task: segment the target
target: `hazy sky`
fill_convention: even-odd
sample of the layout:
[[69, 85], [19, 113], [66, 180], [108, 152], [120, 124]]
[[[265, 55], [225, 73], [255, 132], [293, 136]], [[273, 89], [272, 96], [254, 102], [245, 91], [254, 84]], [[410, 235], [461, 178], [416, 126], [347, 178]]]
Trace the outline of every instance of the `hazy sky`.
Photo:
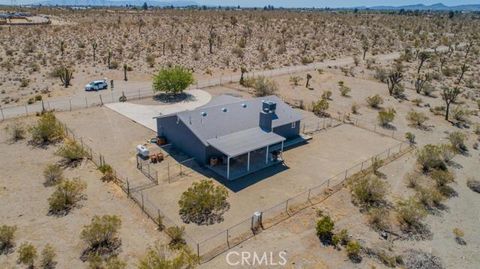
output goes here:
[[[406, 5], [422, 3], [425, 4], [433, 4], [441, 2], [447, 5], [476, 4], [480, 4], [480, 0], [382, 0], [308, 0], [192, 0], [199, 4], [212, 5], [227, 5], [234, 6], [238, 5], [243, 6], [258, 6], [273, 5], [277, 7], [341, 7], [364, 6], [391, 5], [397, 6], [400, 5]], [[35, 0], [16, 0], [17, 4], [39, 2]], [[10, 4], [12, 0], [0, 0], [0, 4]], [[174, 1], [176, 0], [157, 0], [162, 2]], [[78, 0], [79, 4], [82, 0]], [[90, 0], [92, 3], [94, 0]], [[148, 0], [153, 1], [155, 0]]]

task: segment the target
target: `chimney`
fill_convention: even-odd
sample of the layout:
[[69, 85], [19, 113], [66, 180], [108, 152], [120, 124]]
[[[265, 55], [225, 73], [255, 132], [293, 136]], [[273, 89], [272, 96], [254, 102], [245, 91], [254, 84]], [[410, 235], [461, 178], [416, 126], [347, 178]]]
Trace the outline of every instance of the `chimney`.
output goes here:
[[272, 130], [272, 122], [274, 118], [276, 106], [276, 103], [271, 101], [262, 101], [262, 111], [260, 112], [259, 119], [259, 127], [263, 130], [267, 132], [271, 132]]

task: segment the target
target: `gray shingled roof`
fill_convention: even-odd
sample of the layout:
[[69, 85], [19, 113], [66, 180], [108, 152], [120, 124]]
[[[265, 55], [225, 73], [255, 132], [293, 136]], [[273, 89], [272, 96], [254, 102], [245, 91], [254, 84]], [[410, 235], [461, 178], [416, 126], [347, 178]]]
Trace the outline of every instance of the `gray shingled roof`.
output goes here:
[[221, 137], [209, 139], [207, 141], [209, 144], [223, 153], [230, 157], [235, 157], [245, 153], [265, 147], [274, 144], [279, 143], [286, 140], [285, 138], [272, 132], [264, 132], [261, 128], [257, 127], [226, 135]]
[[271, 124], [273, 128], [301, 120], [303, 116], [276, 96], [268, 96], [247, 100], [241, 100], [234, 102], [226, 103], [222, 99], [219, 105], [207, 105], [194, 110], [181, 112], [176, 115], [205, 145], [209, 145], [208, 140], [214, 138], [219, 138], [231, 134], [254, 128], [259, 127], [259, 114], [262, 109], [262, 101], [272, 101], [277, 104], [276, 113], [276, 117]]

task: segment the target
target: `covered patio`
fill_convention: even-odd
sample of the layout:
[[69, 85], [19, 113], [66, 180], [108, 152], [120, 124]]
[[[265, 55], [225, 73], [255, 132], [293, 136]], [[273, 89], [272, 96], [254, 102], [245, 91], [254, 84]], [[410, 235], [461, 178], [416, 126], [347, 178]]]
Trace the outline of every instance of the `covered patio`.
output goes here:
[[283, 162], [282, 156], [285, 138], [272, 132], [266, 132], [260, 128], [253, 128], [220, 137], [211, 139], [207, 141], [214, 149], [221, 153], [221, 156], [210, 156], [211, 161], [208, 167], [216, 173], [229, 180], [233, 180], [275, 164]]

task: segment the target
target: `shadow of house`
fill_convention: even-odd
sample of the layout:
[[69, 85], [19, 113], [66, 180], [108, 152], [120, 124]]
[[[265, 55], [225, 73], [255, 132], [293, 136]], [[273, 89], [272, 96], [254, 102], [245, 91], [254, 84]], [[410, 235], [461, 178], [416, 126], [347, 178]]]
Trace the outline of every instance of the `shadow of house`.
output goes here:
[[[239, 190], [258, 181], [262, 176], [249, 176], [248, 181], [244, 177], [261, 170], [264, 178], [271, 172], [284, 170], [287, 166], [279, 166], [280, 169], [271, 167], [283, 163], [282, 153], [285, 147], [304, 142], [300, 135], [300, 122], [303, 116], [275, 96], [270, 96], [248, 100], [226, 95], [222, 95], [213, 99], [209, 104], [194, 110], [156, 117], [158, 136], [163, 138], [172, 145], [172, 149], [177, 149], [194, 158], [201, 167], [195, 170], [202, 170], [206, 168], [213, 173], [218, 180], [224, 182], [240, 179], [245, 183], [227, 184], [233, 190]], [[174, 159], [176, 154], [171, 154]]]

